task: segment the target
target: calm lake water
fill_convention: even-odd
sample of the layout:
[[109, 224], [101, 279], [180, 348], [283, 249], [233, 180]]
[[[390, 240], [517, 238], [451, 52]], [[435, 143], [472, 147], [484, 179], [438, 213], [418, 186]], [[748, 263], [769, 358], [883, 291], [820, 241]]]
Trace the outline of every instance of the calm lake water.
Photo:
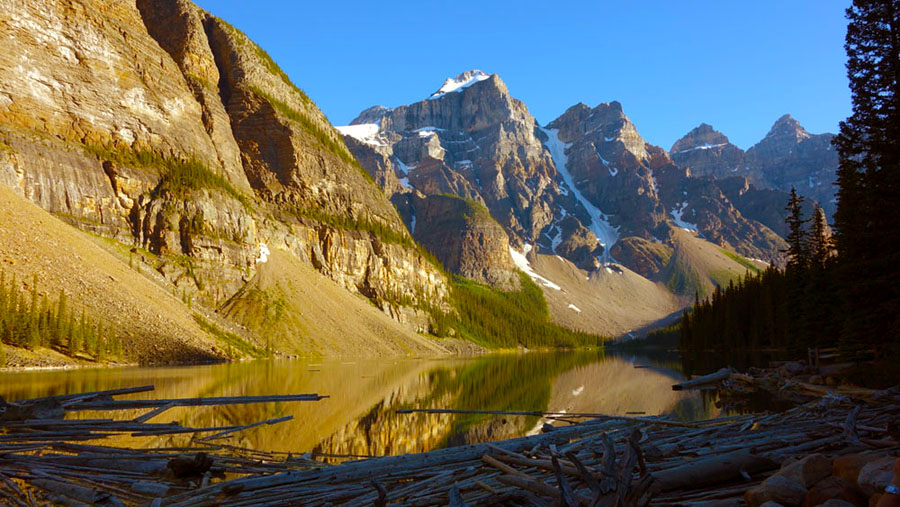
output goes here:
[[[165, 398], [311, 393], [330, 396], [322, 401], [171, 409], [152, 422], [177, 421], [185, 426], [202, 427], [244, 424], [293, 414], [293, 420], [273, 426], [264, 426], [236, 433], [227, 443], [267, 451], [314, 452], [330, 454], [383, 455], [416, 452], [465, 443], [508, 438], [536, 432], [545, 421], [537, 417], [430, 414], [396, 414], [401, 408], [439, 408], [602, 413], [622, 416], [629, 413], [666, 414], [685, 421], [719, 416], [710, 399], [696, 392], [675, 392], [670, 386], [684, 379], [676, 356], [672, 360], [573, 352], [494, 355], [468, 359], [290, 360], [257, 361], [200, 366], [99, 369], [0, 373], [0, 395], [9, 400], [154, 384], [156, 391], [133, 396], [137, 398]], [[139, 447], [181, 446], [189, 442], [182, 436], [111, 439], [106, 443]], [[144, 411], [121, 411], [115, 418], [133, 418]], [[97, 417], [97, 413], [79, 413], [76, 417]]]

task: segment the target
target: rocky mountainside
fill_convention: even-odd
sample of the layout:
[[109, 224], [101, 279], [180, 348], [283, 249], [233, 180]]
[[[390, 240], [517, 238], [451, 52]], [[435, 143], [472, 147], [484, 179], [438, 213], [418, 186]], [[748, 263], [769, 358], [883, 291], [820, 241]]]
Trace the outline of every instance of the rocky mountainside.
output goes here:
[[764, 138], [745, 152], [729, 142], [727, 137], [706, 124], [702, 124], [677, 141], [669, 153], [676, 164], [690, 168], [695, 176], [723, 179], [737, 176], [745, 178], [757, 189], [788, 192], [795, 187], [798, 193], [819, 203], [830, 217], [836, 209], [835, 187], [838, 156], [831, 144], [833, 134], [810, 134], [791, 115], [785, 115], [777, 120]]
[[[664, 285], [669, 272], [698, 271], [691, 267], [665, 270], [679, 247], [675, 232], [684, 228], [723, 248], [749, 258], [778, 263], [785, 242], [772, 228], [783, 229], [783, 216], [773, 212], [770, 203], [781, 199], [779, 192], [755, 189], [746, 178], [718, 179], [693, 175], [692, 169], [676, 163], [664, 149], [647, 143], [616, 101], [595, 106], [576, 105], [542, 128], [523, 103], [512, 97], [501, 77], [474, 70], [449, 79], [431, 96], [412, 104], [391, 108], [376, 106], [363, 111], [349, 126], [339, 127], [350, 150], [395, 204], [415, 237], [431, 250], [453, 271], [495, 286], [509, 274], [501, 232], [506, 234], [515, 266], [534, 276], [556, 309], [555, 319], [575, 328], [568, 302], [553, 292], [561, 285], [532, 266], [552, 266], [538, 258], [542, 255], [558, 256], [590, 279], [592, 273], [630, 273]], [[502, 230], [495, 229], [489, 240], [461, 232], [462, 221], [428, 219], [428, 227], [421, 232], [422, 217], [433, 199], [446, 200], [448, 195], [483, 205]], [[741, 152], [706, 125], [678, 146], [681, 150], [713, 146], [730, 158]], [[605, 308], [604, 324], [595, 327], [596, 319], [584, 328], [621, 332], [642, 323], [612, 318], [611, 297], [602, 296], [603, 304], [582, 302], [582, 306]], [[660, 317], [674, 309], [666, 298], [649, 299], [657, 302], [655, 311], [635, 312]], [[694, 290], [709, 290], [703, 274], [694, 285], [679, 286], [675, 293], [693, 295]], [[456, 259], [464, 252], [472, 260], [463, 271]], [[578, 287], [563, 292], [593, 294], [590, 289]], [[725, 271], [741, 274], [747, 268], [737, 265]], [[441, 241], [425, 240], [423, 233]], [[560, 265], [553, 272], [567, 273]], [[607, 283], [596, 286], [625, 286]]]
[[393, 205], [349, 152], [341, 137], [316, 106], [255, 43], [234, 28], [185, 0], [53, 0], [44, 2], [5, 2], [0, 34], [4, 50], [0, 55], [0, 182], [68, 223], [135, 249], [161, 276], [166, 289], [211, 308], [218, 308], [244, 287], [272, 251], [281, 251], [330, 278], [349, 292], [360, 294], [398, 321], [422, 328], [424, 315], [415, 308], [448, 306], [448, 280], [421, 254]]

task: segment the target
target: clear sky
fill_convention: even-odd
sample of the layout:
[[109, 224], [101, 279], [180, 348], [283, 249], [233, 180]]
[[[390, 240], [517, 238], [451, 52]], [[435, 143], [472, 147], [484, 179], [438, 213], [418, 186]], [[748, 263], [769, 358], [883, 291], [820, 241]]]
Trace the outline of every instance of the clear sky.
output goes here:
[[837, 132], [838, 122], [850, 114], [850, 98], [845, 73], [843, 43], [846, 25], [843, 13], [850, 0], [773, 0], [520, 1], [470, 0], [426, 1], [195, 0], [200, 6], [230, 22], [260, 44], [319, 106], [336, 126], [348, 123], [362, 110], [373, 105], [395, 106], [421, 100], [436, 90], [446, 78], [474, 68], [501, 75], [513, 96], [522, 100], [543, 126], [580, 101], [592, 106], [617, 99], [647, 141], [669, 149], [675, 140], [703, 121], [711, 124], [744, 149], [761, 139], [779, 116], [789, 112], [812, 133]]

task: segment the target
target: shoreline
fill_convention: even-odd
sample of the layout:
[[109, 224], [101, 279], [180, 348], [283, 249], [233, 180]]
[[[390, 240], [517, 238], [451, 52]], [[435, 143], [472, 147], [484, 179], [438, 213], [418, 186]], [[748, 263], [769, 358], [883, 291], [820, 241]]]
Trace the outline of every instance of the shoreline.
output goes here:
[[[79, 363], [74, 357], [62, 356], [74, 362], [69, 364], [41, 365], [28, 365], [6, 366], [0, 367], [0, 373], [20, 373], [38, 371], [56, 371], [94, 369], [108, 369], [138, 367], [152, 368], [157, 367], [174, 367], [211, 365], [238, 362], [269, 360], [340, 360], [415, 359], [459, 359], [474, 358], [492, 355], [506, 355], [536, 353], [577, 352], [597, 352], [604, 351], [607, 347], [561, 348], [545, 348], [529, 349], [525, 348], [507, 349], [487, 349], [473, 342], [467, 342], [461, 346], [457, 346], [454, 351], [444, 355], [434, 356], [426, 355], [368, 356], [326, 356], [287, 354], [282, 354], [267, 358], [242, 357], [238, 358], [223, 358], [219, 360], [212, 360], [206, 359], [194, 361], [147, 363], [134, 362], [122, 363]], [[0, 344], [7, 352], [11, 349], [17, 351], [24, 350], [4, 344]], [[438, 344], [444, 339], [435, 340]]]

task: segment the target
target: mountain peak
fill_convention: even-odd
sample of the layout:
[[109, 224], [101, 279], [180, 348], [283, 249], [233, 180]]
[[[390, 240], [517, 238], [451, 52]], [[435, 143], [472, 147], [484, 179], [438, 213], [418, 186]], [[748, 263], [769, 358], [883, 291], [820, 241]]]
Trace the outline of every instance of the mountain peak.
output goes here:
[[670, 151], [673, 154], [679, 153], [696, 149], [707, 149], [717, 147], [724, 146], [730, 143], [729, 139], [722, 133], [715, 130], [710, 124], [702, 123], [684, 136], [674, 143]]
[[789, 114], [784, 114], [775, 122], [765, 138], [791, 138], [797, 142], [810, 137], [810, 135], [803, 127], [800, 123]]
[[350, 125], [373, 124], [378, 124], [383, 117], [388, 115], [394, 110], [381, 105], [375, 105], [361, 112], [355, 119], [350, 122]]
[[462, 73], [454, 78], [447, 78], [441, 87], [428, 98], [435, 99], [443, 96], [447, 94], [462, 90], [478, 82], [490, 79], [491, 75], [477, 69], [473, 69]]

